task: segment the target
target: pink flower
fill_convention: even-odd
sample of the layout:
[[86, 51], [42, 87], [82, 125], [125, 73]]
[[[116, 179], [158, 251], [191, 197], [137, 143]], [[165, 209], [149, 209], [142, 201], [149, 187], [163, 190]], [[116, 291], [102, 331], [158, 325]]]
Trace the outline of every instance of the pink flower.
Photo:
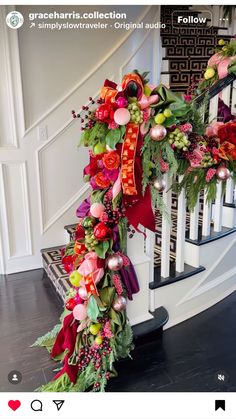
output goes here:
[[116, 291], [118, 295], [122, 295], [123, 291], [122, 283], [121, 282], [120, 278], [118, 274], [114, 274], [116, 275], [112, 275], [114, 276], [112, 277], [114, 285], [116, 289]]
[[162, 159], [160, 160], [160, 164], [161, 172], [165, 173], [163, 172], [168, 172], [169, 170], [169, 164], [167, 163]]
[[80, 266], [78, 270], [78, 271], [81, 275], [85, 277], [92, 273], [93, 275], [93, 279], [96, 285], [99, 281], [100, 281], [104, 274], [104, 269], [102, 268], [98, 268], [98, 257], [96, 253], [94, 252], [90, 252], [85, 255], [84, 260]]
[[213, 123], [206, 128], [205, 135], [207, 135], [209, 137], [213, 136], [217, 136], [219, 127], [225, 124], [222, 122], [215, 122]]
[[143, 111], [143, 118], [144, 122], [147, 122], [149, 120], [151, 113], [151, 109], [149, 108], [145, 109]]
[[115, 182], [117, 180], [119, 173], [119, 169], [115, 169], [109, 170], [105, 168], [103, 169], [103, 173], [110, 181]]
[[206, 174], [206, 182], [209, 183], [210, 181], [214, 176], [216, 172], [216, 169], [210, 168], [209, 168]]
[[101, 215], [99, 219], [99, 221], [103, 222], [107, 222], [109, 218], [107, 213], [104, 211]]
[[192, 96], [190, 95], [184, 95], [184, 98], [185, 102], [189, 103], [192, 99]]
[[103, 331], [105, 337], [109, 338], [110, 340], [113, 336], [111, 329], [110, 321], [107, 321], [105, 324]]
[[111, 129], [116, 129], [120, 126], [116, 123], [115, 122], [115, 121], [110, 121], [108, 125], [108, 128]]
[[179, 128], [181, 132], [186, 133], [192, 132], [193, 127], [192, 126], [190, 123], [186, 123], [181, 125], [180, 124]]
[[205, 150], [198, 148], [196, 148], [189, 156], [190, 163], [191, 167], [199, 167], [203, 158]]

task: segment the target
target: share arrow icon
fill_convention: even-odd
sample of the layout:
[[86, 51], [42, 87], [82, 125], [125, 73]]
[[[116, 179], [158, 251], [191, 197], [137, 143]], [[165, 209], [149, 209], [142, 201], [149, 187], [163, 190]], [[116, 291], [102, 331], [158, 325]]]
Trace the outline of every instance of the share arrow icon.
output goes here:
[[56, 406], [58, 411], [60, 411], [60, 410], [65, 402], [65, 400], [53, 400], [53, 402]]

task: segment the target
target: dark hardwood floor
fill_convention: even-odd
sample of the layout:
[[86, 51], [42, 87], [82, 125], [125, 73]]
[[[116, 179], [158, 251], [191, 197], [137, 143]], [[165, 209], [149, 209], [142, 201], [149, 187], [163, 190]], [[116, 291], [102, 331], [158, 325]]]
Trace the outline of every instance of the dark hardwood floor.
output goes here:
[[[125, 360], [117, 363], [118, 378], [112, 379], [107, 387], [107, 391], [221, 391], [236, 391], [236, 292], [210, 309], [179, 325], [164, 332], [162, 337], [153, 342], [138, 346], [133, 353], [133, 360]], [[43, 349], [29, 347], [35, 339], [50, 330], [57, 322], [62, 310], [62, 306], [55, 293], [47, 281], [43, 280], [43, 270], [36, 270], [29, 272], [17, 274], [4, 277], [0, 275], [0, 334], [1, 338], [0, 353], [0, 391], [31, 391], [51, 379], [54, 375], [53, 370], [57, 365], [50, 360], [47, 352]], [[8, 382], [8, 373], [12, 370], [19, 370], [23, 376], [22, 382], [17, 385], [13, 385]], [[227, 375], [227, 382], [220, 384], [216, 377], [216, 373], [223, 370]]]

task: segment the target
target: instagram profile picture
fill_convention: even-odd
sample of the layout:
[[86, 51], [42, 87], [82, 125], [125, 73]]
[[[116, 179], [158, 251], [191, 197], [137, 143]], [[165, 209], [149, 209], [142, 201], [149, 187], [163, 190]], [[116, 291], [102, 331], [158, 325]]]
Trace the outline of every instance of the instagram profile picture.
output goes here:
[[6, 17], [6, 24], [12, 29], [16, 29], [20, 28], [23, 24], [24, 22], [24, 18], [22, 14], [20, 12], [16, 11], [13, 11], [9, 13], [8, 14]]

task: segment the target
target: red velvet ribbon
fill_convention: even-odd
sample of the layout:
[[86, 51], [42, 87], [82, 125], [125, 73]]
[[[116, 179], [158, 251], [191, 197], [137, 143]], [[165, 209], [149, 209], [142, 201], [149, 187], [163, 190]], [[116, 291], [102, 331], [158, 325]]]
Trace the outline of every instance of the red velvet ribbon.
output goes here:
[[60, 355], [66, 350], [68, 351], [63, 361], [64, 365], [62, 369], [54, 378], [54, 381], [65, 373], [69, 376], [70, 380], [75, 384], [77, 380], [78, 370], [78, 365], [69, 365], [68, 363], [69, 359], [73, 353], [75, 348], [77, 333], [78, 322], [75, 321], [72, 313], [64, 318], [63, 325], [57, 337], [52, 350], [51, 355], [52, 358], [55, 358]]
[[[143, 196], [142, 189], [142, 177], [143, 173], [142, 164], [141, 150], [143, 143], [143, 135], [139, 132], [137, 140], [136, 149], [136, 153], [134, 157], [134, 169], [135, 183], [137, 194], [135, 195], [131, 195], [123, 194], [123, 203], [125, 210], [125, 214], [130, 224], [138, 231], [140, 231], [138, 227], [139, 224], [152, 231], [155, 232], [155, 217], [152, 206], [152, 201], [150, 188], [148, 185], [145, 192]], [[117, 145], [120, 152], [121, 152], [121, 145]]]
[[136, 152], [138, 138], [139, 130], [139, 125], [133, 123], [129, 123], [126, 127], [126, 131], [121, 154], [121, 181], [122, 185], [123, 193], [127, 195], [137, 195], [137, 191], [136, 186], [134, 169]]

